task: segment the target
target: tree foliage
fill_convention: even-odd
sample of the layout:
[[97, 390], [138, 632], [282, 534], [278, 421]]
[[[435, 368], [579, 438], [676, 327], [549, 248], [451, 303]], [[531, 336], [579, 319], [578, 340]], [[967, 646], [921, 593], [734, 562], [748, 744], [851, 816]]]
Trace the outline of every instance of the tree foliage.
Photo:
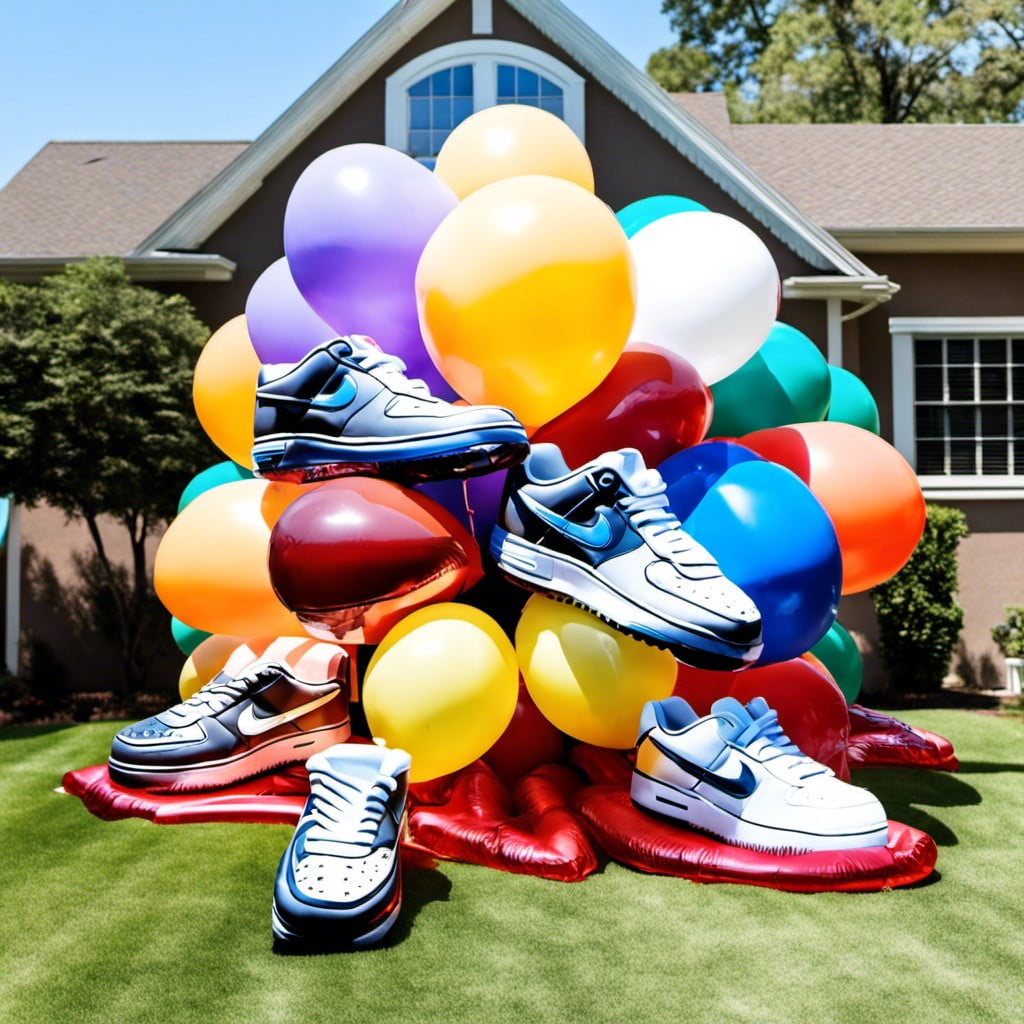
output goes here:
[[926, 522], [922, 538], [907, 564], [894, 576], [871, 590], [879, 626], [881, 654], [889, 674], [891, 687], [899, 692], [928, 693], [940, 690], [963, 625], [963, 610], [957, 600], [958, 573], [957, 550], [960, 540], [968, 534], [965, 514], [958, 509], [928, 504]]
[[[132, 283], [119, 260], [98, 257], [30, 286], [0, 280], [0, 491], [29, 506], [43, 502], [86, 522], [117, 618], [125, 685], [138, 684], [146, 653], [142, 647], [152, 590], [145, 559], [145, 539], [174, 515], [181, 490], [197, 469], [209, 461], [211, 452], [192, 410], [191, 390], [193, 367], [208, 333], [183, 296], [166, 296]], [[110, 557], [100, 527], [101, 517], [111, 517], [128, 535], [132, 556], [127, 572]]]
[[734, 120], [781, 122], [957, 122], [1012, 121], [1024, 119], [1024, 3], [998, 0], [769, 0], [711, 2], [707, 0], [664, 0], [662, 8], [680, 39], [676, 45], [656, 52], [648, 63], [648, 72], [669, 91], [726, 91]]

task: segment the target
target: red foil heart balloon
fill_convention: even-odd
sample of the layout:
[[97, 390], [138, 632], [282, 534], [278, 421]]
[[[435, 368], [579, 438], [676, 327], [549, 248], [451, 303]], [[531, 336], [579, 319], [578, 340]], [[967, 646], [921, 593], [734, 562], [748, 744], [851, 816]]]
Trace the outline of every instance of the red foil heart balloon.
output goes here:
[[482, 575], [479, 549], [470, 535], [452, 515], [426, 496], [387, 481], [372, 478], [352, 477], [329, 482], [295, 500], [277, 522], [270, 538], [269, 565], [271, 582], [281, 602], [294, 613], [313, 636], [353, 643], [379, 643], [391, 627], [411, 611], [430, 603], [449, 600], [473, 585]]

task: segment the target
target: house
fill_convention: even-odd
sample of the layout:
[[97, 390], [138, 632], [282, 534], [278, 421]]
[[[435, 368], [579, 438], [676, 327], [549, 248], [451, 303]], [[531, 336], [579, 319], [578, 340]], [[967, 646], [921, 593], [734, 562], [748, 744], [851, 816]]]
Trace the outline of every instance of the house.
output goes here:
[[[754, 228], [771, 250], [784, 284], [781, 317], [816, 340], [831, 362], [860, 374], [879, 401], [884, 432], [917, 468], [928, 499], [955, 503], [967, 512], [972, 534], [961, 547], [962, 600], [966, 608], [965, 657], [978, 672], [994, 655], [987, 631], [1008, 603], [1024, 602], [1024, 552], [1018, 525], [1024, 492], [1024, 383], [1024, 128], [1012, 126], [731, 125], [720, 95], [669, 96], [557, 0], [407, 0], [392, 9], [252, 143], [49, 143], [0, 193], [0, 274], [29, 281], [94, 252], [121, 254], [135, 279], [187, 295], [213, 328], [240, 312], [255, 277], [283, 253], [280, 227], [291, 186], [310, 161], [327, 149], [353, 142], [383, 142], [429, 162], [452, 125], [472, 111], [499, 102], [531, 103], [557, 113], [584, 140], [594, 165], [597, 193], [615, 209], [649, 194], [687, 195]], [[863, 639], [869, 681], [878, 674], [873, 613], [866, 595], [844, 599], [839, 619]], [[54, 514], [44, 509], [23, 516], [23, 536], [37, 548], [64, 559], [69, 540]]]

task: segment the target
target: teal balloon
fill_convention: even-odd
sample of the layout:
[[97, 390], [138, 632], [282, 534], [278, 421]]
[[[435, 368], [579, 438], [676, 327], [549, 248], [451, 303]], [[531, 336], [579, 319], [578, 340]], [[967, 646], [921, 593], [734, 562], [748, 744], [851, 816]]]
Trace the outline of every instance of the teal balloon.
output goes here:
[[627, 205], [615, 215], [628, 238], [632, 237], [643, 228], [654, 221], [675, 213], [688, 212], [710, 212], [707, 207], [693, 200], [673, 195], [656, 195], [639, 200]]
[[736, 371], [711, 386], [714, 403], [714, 414], [708, 437], [739, 437], [757, 430], [824, 419], [829, 406], [831, 383], [828, 364], [814, 343], [804, 333], [789, 325], [777, 321], [757, 352]]
[[828, 421], [848, 423], [862, 428], [880, 435], [880, 424], [878, 407], [869, 389], [855, 374], [841, 367], [829, 366], [831, 381], [831, 399], [827, 417]]
[[213, 635], [186, 625], [176, 618], [172, 617], [171, 622], [171, 630], [174, 641], [181, 652], [187, 657], [206, 639]]
[[187, 485], [180, 496], [178, 507], [178, 514], [198, 496], [222, 484], [249, 479], [253, 479], [254, 475], [251, 471], [243, 468], [231, 461], [225, 461], [210, 467], [197, 474]]
[[822, 639], [811, 648], [811, 652], [824, 664], [835, 680], [848, 704], [854, 703], [860, 692], [863, 679], [863, 666], [861, 656], [856, 644], [851, 636], [838, 622], [834, 622]]

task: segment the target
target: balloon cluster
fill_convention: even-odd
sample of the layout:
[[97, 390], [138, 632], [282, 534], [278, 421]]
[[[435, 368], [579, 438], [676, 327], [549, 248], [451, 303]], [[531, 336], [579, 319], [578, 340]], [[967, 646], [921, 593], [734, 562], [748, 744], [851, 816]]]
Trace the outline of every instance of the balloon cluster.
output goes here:
[[[591, 163], [577, 137], [558, 118], [531, 107], [502, 106], [479, 112], [453, 130], [432, 171], [408, 156], [375, 144], [346, 145], [318, 157], [296, 180], [284, 217], [284, 255], [253, 284], [244, 312], [213, 333], [195, 368], [194, 395], [199, 422], [231, 461], [207, 470], [191, 483], [157, 553], [155, 583], [187, 654], [206, 635], [183, 671], [182, 686], [194, 690], [217, 670], [233, 647], [262, 637], [309, 636], [335, 643], [377, 645], [362, 682], [362, 699], [373, 734], [413, 753], [413, 778], [424, 781], [458, 769], [493, 749], [515, 762], [505, 730], [516, 729], [522, 747], [546, 729], [545, 750], [555, 729], [598, 745], [629, 748], [643, 702], [676, 692], [727, 690], [741, 677], [690, 670], [584, 612], [536, 595], [525, 605], [512, 643], [494, 620], [474, 605], [472, 587], [485, 571], [479, 550], [498, 514], [503, 474], [409, 488], [363, 476], [302, 485], [257, 480], [249, 469], [257, 375], [263, 363], [293, 363], [334, 335], [367, 334], [442, 397], [507, 406], [526, 426], [532, 440], [558, 444], [571, 468], [613, 448], [634, 447], [665, 477], [673, 511], [763, 612], [765, 647], [749, 677], [801, 661], [789, 675], [797, 698], [808, 671], [853, 698], [860, 679], [856, 646], [835, 621], [840, 594], [865, 590], [894, 573], [912, 553], [924, 523], [924, 504], [913, 471], [877, 433], [877, 408], [857, 378], [827, 365], [815, 345], [795, 328], [777, 322], [780, 279], [768, 249], [749, 227], [683, 198], [657, 195], [614, 213], [595, 195]], [[524, 712], [520, 672], [536, 708]]]

